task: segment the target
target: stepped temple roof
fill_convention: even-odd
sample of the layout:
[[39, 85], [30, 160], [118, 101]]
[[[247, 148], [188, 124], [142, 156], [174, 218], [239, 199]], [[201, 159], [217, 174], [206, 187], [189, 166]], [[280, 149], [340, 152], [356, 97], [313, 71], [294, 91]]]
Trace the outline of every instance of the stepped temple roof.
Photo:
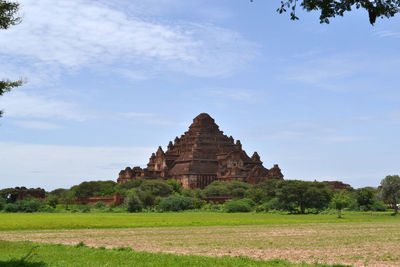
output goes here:
[[133, 167], [128, 167], [119, 173], [118, 183], [122, 183], [140, 178], [147, 179], [155, 179], [159, 178], [164, 179], [174, 178], [182, 183], [183, 187], [188, 188], [203, 188], [214, 181], [221, 181], [232, 182], [237, 180], [254, 184], [270, 179], [284, 179], [279, 166], [275, 165], [270, 169], [265, 168], [256, 151], [250, 158], [242, 148], [241, 142], [238, 140], [235, 142], [232, 136], [226, 136], [219, 128], [212, 117], [206, 113], [202, 113], [193, 119], [193, 123], [189, 126], [189, 130], [179, 137], [175, 138], [174, 142], [170, 141], [165, 152], [160, 146], [157, 151], [151, 155], [147, 168]]

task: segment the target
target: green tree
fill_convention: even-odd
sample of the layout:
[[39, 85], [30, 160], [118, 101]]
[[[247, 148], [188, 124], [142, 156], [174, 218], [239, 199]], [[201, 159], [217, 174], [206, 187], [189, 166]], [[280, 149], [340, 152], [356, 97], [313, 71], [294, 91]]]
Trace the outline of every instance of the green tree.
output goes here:
[[349, 202], [349, 198], [345, 190], [342, 190], [334, 195], [331, 202], [332, 206], [338, 211], [338, 218], [341, 218], [342, 216], [342, 208], [343, 210], [347, 206]]
[[116, 182], [110, 180], [108, 181], [87, 181], [83, 182], [78, 185], [72, 187], [71, 189], [75, 192], [77, 197], [83, 197], [104, 196], [110, 196], [114, 194], [115, 192]]
[[56, 208], [57, 204], [58, 204], [58, 200], [57, 196], [50, 194], [46, 199], [46, 203], [50, 206], [54, 208]]
[[161, 211], [181, 211], [191, 209], [193, 208], [191, 199], [180, 195], [171, 195], [161, 200], [158, 206], [158, 210]]
[[182, 189], [182, 185], [181, 182], [177, 181], [177, 180], [172, 178], [167, 180], [167, 184], [168, 184], [173, 188], [173, 192], [180, 193], [181, 193]]
[[65, 209], [67, 210], [69, 209], [69, 205], [71, 205], [75, 204], [75, 192], [71, 190], [67, 190], [62, 193], [61, 199], [61, 203], [65, 204]]
[[[355, 8], [358, 9], [365, 9], [369, 15], [369, 20], [371, 24], [375, 23], [377, 17], [385, 17], [389, 18], [392, 17], [400, 11], [400, 0], [281, 0], [281, 6], [276, 10], [280, 13], [290, 10], [290, 16], [292, 20], [298, 20], [296, 13], [297, 4], [303, 9], [309, 12], [312, 11], [316, 11], [320, 12], [320, 23], [330, 23], [329, 19], [339, 16], [343, 16], [345, 12], [348, 12]], [[249, 1], [254, 2], [254, 0]]]
[[129, 195], [125, 198], [125, 205], [127, 206], [127, 210], [130, 212], [139, 212], [141, 211], [143, 206], [142, 205], [141, 201], [139, 199], [135, 194], [131, 192], [131, 193], [127, 194]]
[[379, 194], [380, 198], [385, 202], [390, 203], [394, 206], [394, 213], [397, 214], [398, 212], [398, 207], [397, 205], [400, 199], [400, 179], [399, 175], [389, 175], [384, 178], [381, 182], [381, 190]]
[[356, 200], [359, 208], [366, 211], [369, 210], [371, 210], [376, 200], [375, 194], [376, 194], [375, 190], [373, 188], [365, 187], [366, 188], [361, 188], [356, 190]]
[[278, 185], [281, 181], [276, 179], [272, 179], [260, 183], [253, 186], [247, 191], [246, 192], [245, 197], [250, 198], [257, 203], [261, 204], [259, 203], [267, 202], [272, 199], [276, 197], [276, 190]]
[[312, 209], [321, 210], [328, 206], [332, 196], [333, 192], [330, 186], [323, 183], [317, 182], [311, 182], [296, 180], [286, 180], [288, 181], [283, 181], [279, 184], [280, 188], [277, 189], [277, 196], [279, 200], [288, 211], [293, 211], [299, 208], [300, 209], [300, 213], [304, 214], [306, 209], [310, 208]]
[[[0, 0], [0, 29], [8, 29], [10, 26], [19, 24], [21, 22], [21, 18], [17, 16], [17, 13], [19, 9], [19, 3], [2, 0]], [[7, 79], [3, 80], [0, 80], [0, 96], [2, 96], [5, 92], [9, 92], [12, 88], [22, 85], [22, 80], [16, 81], [11, 81]], [[0, 116], [1, 118], [3, 112], [1, 109], [0, 112]]]
[[159, 196], [164, 197], [170, 195], [173, 191], [173, 187], [164, 181], [162, 180], [146, 180], [139, 185], [139, 190], [144, 192], [146, 191], [150, 192], [154, 196]]

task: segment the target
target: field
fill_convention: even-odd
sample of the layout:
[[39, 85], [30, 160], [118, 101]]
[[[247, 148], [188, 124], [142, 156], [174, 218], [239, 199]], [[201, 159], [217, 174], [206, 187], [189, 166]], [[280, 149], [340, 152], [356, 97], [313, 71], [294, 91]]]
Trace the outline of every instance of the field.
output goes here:
[[[121, 247], [129, 247], [136, 251], [127, 253], [139, 253], [134, 255], [151, 255], [156, 258], [169, 257], [184, 261], [188, 258], [158, 253], [169, 253], [183, 255], [201, 261], [221, 261], [210, 265], [235, 266], [250, 266], [266, 264], [289, 264], [282, 261], [272, 262], [255, 262], [246, 258], [208, 258], [218, 256], [247, 256], [254, 259], [265, 260], [282, 259], [297, 263], [305, 262], [310, 264], [315, 262], [332, 264], [337, 263], [361, 266], [400, 266], [400, 251], [398, 247], [400, 240], [400, 218], [391, 216], [387, 213], [345, 213], [343, 219], [337, 219], [335, 215], [302, 215], [205, 213], [188, 212], [184, 213], [95, 214], [0, 214], [0, 240], [14, 241], [11, 243], [0, 243], [0, 260], [4, 260], [5, 247], [17, 246], [21, 252], [14, 257], [22, 256], [28, 250], [20, 248], [33, 245], [29, 243], [21, 243], [17, 241], [30, 241], [40, 243], [75, 245], [81, 242], [92, 247], [105, 247], [108, 253], [118, 253], [110, 248]], [[46, 248], [41, 245], [37, 254], [42, 255], [46, 249], [57, 248], [57, 244]], [[86, 248], [94, 254], [98, 250]], [[227, 264], [222, 261], [234, 261]], [[147, 254], [142, 254], [138, 252], [150, 252]]]

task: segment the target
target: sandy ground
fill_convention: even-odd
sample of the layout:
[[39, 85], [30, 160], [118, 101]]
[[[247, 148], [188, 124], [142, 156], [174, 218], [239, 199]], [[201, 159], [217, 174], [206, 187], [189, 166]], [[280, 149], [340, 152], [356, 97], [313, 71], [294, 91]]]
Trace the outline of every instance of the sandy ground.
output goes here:
[[268, 225], [246, 226], [209, 226], [187, 227], [163, 227], [116, 229], [47, 230], [31, 231], [0, 231], [0, 240], [17, 241], [27, 240], [36, 242], [55, 243], [74, 245], [82, 241], [89, 246], [103, 246], [108, 248], [122, 246], [130, 247], [137, 251], [158, 252], [182, 254], [192, 254], [210, 256], [230, 255], [231, 256], [246, 255], [253, 258], [268, 259], [279, 258], [289, 260], [293, 262], [324, 263], [334, 263], [351, 264], [357, 266], [400, 266], [400, 223], [320, 223], [316, 224]]

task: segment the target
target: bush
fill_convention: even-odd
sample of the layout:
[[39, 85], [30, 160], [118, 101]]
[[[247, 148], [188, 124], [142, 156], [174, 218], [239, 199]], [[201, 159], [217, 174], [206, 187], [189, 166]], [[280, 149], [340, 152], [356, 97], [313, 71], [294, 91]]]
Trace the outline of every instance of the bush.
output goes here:
[[233, 192], [231, 192], [233, 197], [244, 197], [246, 192], [247, 191], [243, 188], [236, 188], [231, 191]]
[[181, 182], [180, 182], [175, 179], [168, 179], [167, 182], [168, 186], [169, 185], [173, 188], [173, 192], [180, 193], [181, 193], [182, 190], [182, 186]]
[[201, 209], [206, 203], [206, 201], [198, 198], [192, 198], [191, 200], [192, 204], [192, 207], [195, 209]]
[[187, 188], [182, 190], [182, 195], [186, 197], [190, 197], [204, 200], [206, 197], [203, 191], [200, 188], [194, 189]]
[[208, 197], [225, 196], [229, 196], [231, 195], [231, 191], [229, 187], [229, 184], [225, 182], [214, 181], [204, 189], [204, 194]]
[[194, 190], [190, 188], [186, 188], [182, 190], [181, 194], [186, 197], [194, 197]]
[[53, 208], [57, 208], [56, 207], [58, 203], [58, 199], [57, 196], [53, 195], [49, 195], [46, 199], [46, 201], [47, 205], [48, 205]]
[[91, 211], [92, 207], [91, 205], [85, 204], [83, 205], [79, 205], [78, 207], [79, 211], [83, 213], [87, 213]]
[[284, 207], [281, 202], [280, 202], [278, 198], [272, 198], [272, 199], [265, 203], [266, 210], [283, 210], [284, 208]]
[[384, 202], [379, 200], [376, 200], [375, 198], [375, 200], [371, 207], [371, 210], [376, 211], [386, 211], [387, 209], [387, 208]]
[[28, 200], [21, 200], [14, 203], [9, 203], [5, 205], [4, 210], [7, 212], [24, 212], [28, 213], [40, 211], [39, 210], [45, 205], [38, 200], [34, 199], [30, 199]]
[[238, 212], [248, 212], [252, 211], [252, 205], [250, 204], [251, 202], [254, 203], [251, 199], [249, 202], [249, 199], [232, 199], [225, 203], [224, 208], [225, 211], [229, 213]]
[[0, 211], [4, 209], [2, 208], [4, 208], [6, 204], [6, 200], [4, 198], [0, 197]]
[[107, 206], [106, 205], [103, 201], [99, 201], [95, 203], [94, 206], [95, 208], [99, 209], [103, 209]]
[[144, 207], [150, 207], [154, 205], [155, 203], [155, 196], [149, 191], [143, 191], [139, 193], [140, 199]]
[[138, 197], [134, 194], [132, 194], [132, 193], [128, 195], [125, 200], [125, 203], [129, 212], [138, 212], [142, 211], [142, 204]]
[[276, 195], [277, 187], [283, 182], [275, 179], [271, 179], [252, 186], [253, 187], [248, 190], [247, 189], [245, 196], [246, 198], [250, 198], [257, 203], [261, 204], [266, 202], [276, 197]]
[[150, 193], [154, 196], [159, 196], [163, 197], [167, 196], [171, 194], [173, 190], [172, 186], [166, 183], [165, 181], [161, 180], [146, 180], [140, 184], [139, 190], [144, 192], [145, 191], [152, 192]]
[[170, 195], [170, 196], [166, 198], [161, 200], [158, 206], [158, 210], [161, 211], [181, 211], [185, 210], [192, 209], [192, 203], [191, 199], [188, 198], [180, 195]]

